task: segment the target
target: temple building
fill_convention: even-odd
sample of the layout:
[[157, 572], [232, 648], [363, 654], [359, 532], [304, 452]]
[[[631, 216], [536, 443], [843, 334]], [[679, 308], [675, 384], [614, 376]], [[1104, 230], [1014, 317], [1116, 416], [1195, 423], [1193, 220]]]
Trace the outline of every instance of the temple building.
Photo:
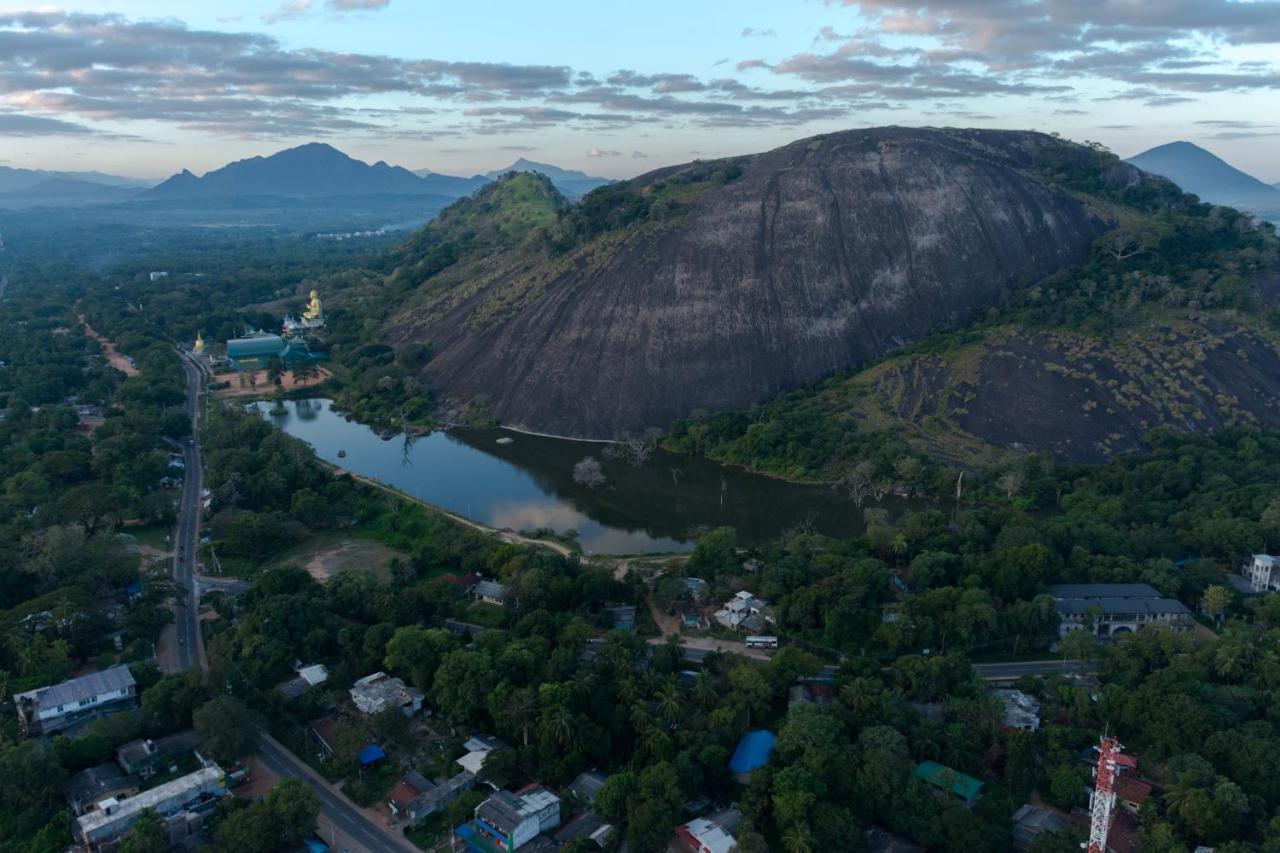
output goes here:
[[236, 370], [258, 370], [266, 368], [273, 359], [278, 359], [287, 366], [302, 360], [314, 360], [307, 342], [300, 338], [287, 339], [281, 335], [258, 331], [249, 331], [243, 337], [227, 340], [227, 354], [229, 366]]

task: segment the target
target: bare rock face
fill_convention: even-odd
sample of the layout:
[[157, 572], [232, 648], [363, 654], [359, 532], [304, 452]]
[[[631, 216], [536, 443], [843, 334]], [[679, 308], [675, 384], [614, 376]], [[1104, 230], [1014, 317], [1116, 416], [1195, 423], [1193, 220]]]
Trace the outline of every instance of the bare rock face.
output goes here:
[[[670, 423], [695, 411], [743, 408], [877, 357], [930, 333], [970, 323], [998, 300], [1003, 290], [1086, 260], [1092, 240], [1112, 226], [1105, 216], [1040, 176], [1039, 153], [1063, 143], [1035, 133], [884, 128], [826, 135], [743, 160], [741, 176], [701, 194], [676, 221], [629, 226], [564, 256], [536, 256], [528, 250], [473, 266], [452, 291], [405, 308], [389, 332], [393, 341], [430, 341], [435, 353], [422, 372], [426, 381], [454, 403], [477, 402], [506, 425], [565, 435], [602, 438]], [[631, 182], [639, 191], [668, 180], [675, 170], [662, 170]], [[1134, 168], [1104, 178], [1121, 184], [1143, 179]]]

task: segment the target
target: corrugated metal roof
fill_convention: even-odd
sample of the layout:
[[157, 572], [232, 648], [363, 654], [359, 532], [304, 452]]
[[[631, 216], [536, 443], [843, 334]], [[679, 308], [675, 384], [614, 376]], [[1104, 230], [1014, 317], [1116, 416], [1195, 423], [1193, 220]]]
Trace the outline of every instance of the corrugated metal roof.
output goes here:
[[46, 708], [76, 703], [83, 699], [118, 691], [123, 688], [134, 687], [136, 683], [127, 665], [119, 665], [102, 671], [88, 674], [45, 688], [18, 695], [23, 696], [33, 695], [38, 706]]

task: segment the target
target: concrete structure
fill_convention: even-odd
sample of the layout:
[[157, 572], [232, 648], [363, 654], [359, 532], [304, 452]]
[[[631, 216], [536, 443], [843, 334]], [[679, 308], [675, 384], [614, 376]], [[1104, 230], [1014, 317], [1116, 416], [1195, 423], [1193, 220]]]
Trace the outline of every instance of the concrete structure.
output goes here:
[[1000, 700], [1004, 708], [1006, 728], [1030, 731], [1038, 730], [1040, 722], [1040, 704], [1034, 697], [1020, 691], [1009, 689], [992, 690], [992, 694]]
[[212, 809], [218, 798], [226, 794], [223, 785], [223, 771], [214, 764], [124, 800], [108, 799], [99, 804], [98, 808], [77, 818], [73, 831], [78, 842], [89, 850], [98, 850], [125, 835], [144, 810], [150, 809], [169, 821], [190, 812], [201, 815]]
[[45, 735], [61, 731], [79, 722], [135, 707], [137, 703], [137, 690], [135, 681], [127, 666], [119, 665], [100, 672], [92, 673], [68, 680], [56, 685], [13, 695], [17, 707], [20, 726], [28, 736]]
[[1243, 572], [1248, 579], [1252, 590], [1259, 593], [1274, 592], [1280, 591], [1280, 572], [1275, 571], [1277, 567], [1277, 558], [1266, 554], [1254, 554], [1250, 563]]
[[423, 695], [420, 691], [406, 686], [403, 680], [388, 675], [381, 671], [359, 679], [348, 692], [357, 708], [366, 715], [375, 715], [392, 708], [397, 708], [410, 718], [421, 710]]
[[141, 781], [136, 775], [124, 773], [116, 764], [109, 763], [88, 768], [70, 777], [64, 785], [65, 797], [74, 815], [81, 815], [97, 807], [100, 802], [109, 799], [122, 799], [136, 795], [141, 785]]
[[1132, 584], [1069, 584], [1052, 586], [1048, 589], [1060, 618], [1060, 637], [1072, 631], [1082, 629], [1092, 620], [1093, 631], [1103, 638], [1117, 637], [1155, 624], [1180, 629], [1187, 629], [1193, 620], [1190, 610], [1176, 600], [1164, 596], [1148, 584], [1136, 583]]
[[505, 853], [518, 849], [531, 841], [540, 834], [557, 828], [560, 823], [560, 799], [548, 789], [538, 784], [518, 792], [498, 791], [476, 808], [472, 825], [478, 836], [494, 849]]
[[727, 628], [748, 633], [759, 633], [764, 631], [767, 626], [774, 623], [774, 619], [767, 603], [744, 590], [737, 593], [719, 610], [714, 613], [713, 617], [716, 622]]

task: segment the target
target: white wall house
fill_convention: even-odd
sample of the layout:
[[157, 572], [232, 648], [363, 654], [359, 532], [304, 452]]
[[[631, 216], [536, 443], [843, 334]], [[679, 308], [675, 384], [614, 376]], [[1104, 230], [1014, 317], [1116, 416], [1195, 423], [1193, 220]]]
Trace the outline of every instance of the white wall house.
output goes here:
[[82, 721], [134, 707], [136, 703], [136, 684], [128, 666], [120, 665], [99, 672], [87, 674], [52, 686], [17, 694], [13, 697], [22, 729], [29, 736], [56, 733]]

